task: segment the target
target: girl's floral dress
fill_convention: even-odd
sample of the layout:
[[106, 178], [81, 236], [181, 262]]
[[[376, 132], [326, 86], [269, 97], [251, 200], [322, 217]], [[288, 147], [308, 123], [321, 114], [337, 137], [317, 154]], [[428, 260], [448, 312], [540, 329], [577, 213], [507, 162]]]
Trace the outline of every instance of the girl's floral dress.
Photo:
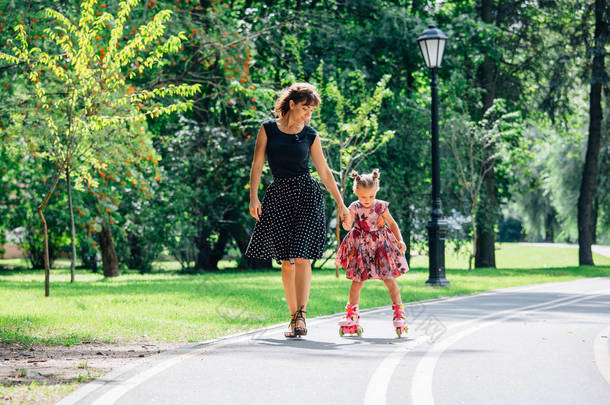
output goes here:
[[379, 216], [386, 211], [389, 203], [382, 200], [376, 200], [373, 208], [364, 208], [358, 200], [350, 204], [349, 209], [355, 217], [355, 226], [350, 230], [341, 243], [335, 262], [336, 265], [347, 269], [346, 278], [356, 281], [363, 281], [369, 279], [391, 279], [397, 277], [409, 271], [408, 265], [404, 254], [400, 251], [397, 240], [392, 231], [386, 226], [378, 228], [376, 224]]

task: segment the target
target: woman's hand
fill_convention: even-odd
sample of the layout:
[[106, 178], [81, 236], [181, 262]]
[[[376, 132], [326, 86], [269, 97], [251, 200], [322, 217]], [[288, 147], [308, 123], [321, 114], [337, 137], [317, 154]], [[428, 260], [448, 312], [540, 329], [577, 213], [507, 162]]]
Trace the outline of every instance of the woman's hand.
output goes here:
[[256, 197], [255, 199], [251, 199], [249, 207], [249, 211], [251, 215], [252, 216], [258, 221], [260, 221], [260, 217], [259, 217], [262, 213], [262, 208], [260, 202]]
[[406, 252], [406, 247], [407, 249], [405, 242], [401, 240], [402, 241], [398, 241], [398, 245], [401, 252], [404, 253]]
[[382, 215], [379, 215], [377, 223], [377, 227], [380, 228], [384, 226], [385, 225], [385, 221]]

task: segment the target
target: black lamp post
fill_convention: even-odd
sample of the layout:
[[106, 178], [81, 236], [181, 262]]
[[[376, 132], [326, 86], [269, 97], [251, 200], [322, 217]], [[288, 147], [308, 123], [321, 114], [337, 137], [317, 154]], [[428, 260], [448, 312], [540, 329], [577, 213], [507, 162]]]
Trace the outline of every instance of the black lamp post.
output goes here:
[[431, 144], [432, 160], [432, 210], [431, 219], [427, 225], [429, 240], [429, 278], [426, 283], [433, 286], [447, 286], [451, 283], [445, 278], [445, 268], [444, 245], [447, 228], [447, 222], [442, 219], [442, 213], [440, 195], [440, 169], [439, 146], [438, 111], [438, 68], [440, 67], [445, 47], [447, 36], [432, 24], [417, 39], [427, 67], [432, 70], [431, 89], [431, 128], [432, 140]]

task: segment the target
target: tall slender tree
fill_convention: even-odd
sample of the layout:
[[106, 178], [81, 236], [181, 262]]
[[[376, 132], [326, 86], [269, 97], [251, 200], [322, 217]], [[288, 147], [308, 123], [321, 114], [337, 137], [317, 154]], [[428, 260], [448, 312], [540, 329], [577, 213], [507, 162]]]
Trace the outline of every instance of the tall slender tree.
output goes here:
[[602, 106], [602, 88], [606, 80], [605, 63], [605, 47], [608, 42], [608, 18], [609, 14], [607, 0], [596, 0], [594, 7], [595, 23], [594, 40], [591, 52], [593, 56], [590, 79], [589, 114], [589, 123], [587, 147], [578, 202], [579, 264], [584, 265], [594, 265], [591, 246], [594, 242], [595, 236], [596, 215], [594, 215], [594, 205], [598, 172], [600, 147], [601, 143], [601, 129], [603, 117]]

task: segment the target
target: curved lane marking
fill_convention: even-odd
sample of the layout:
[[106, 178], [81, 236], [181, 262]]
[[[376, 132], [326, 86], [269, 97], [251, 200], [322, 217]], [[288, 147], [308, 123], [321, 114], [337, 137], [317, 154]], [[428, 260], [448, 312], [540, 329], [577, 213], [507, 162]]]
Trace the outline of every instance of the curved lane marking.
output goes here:
[[432, 390], [432, 385], [434, 369], [443, 352], [449, 347], [466, 336], [480, 329], [536, 309], [549, 309], [590, 299], [609, 294], [610, 289], [596, 291], [597, 292], [576, 298], [569, 297], [557, 299], [544, 303], [536, 304], [514, 309], [497, 312], [473, 321], [474, 322], [499, 316], [502, 316], [490, 322], [477, 325], [461, 331], [441, 341], [426, 352], [418, 364], [412, 379], [411, 390], [411, 399], [413, 405], [434, 405], [434, 400]]
[[593, 345], [595, 362], [600, 372], [606, 381], [610, 384], [610, 356], [608, 348], [610, 337], [610, 326], [601, 331], [596, 337]]

